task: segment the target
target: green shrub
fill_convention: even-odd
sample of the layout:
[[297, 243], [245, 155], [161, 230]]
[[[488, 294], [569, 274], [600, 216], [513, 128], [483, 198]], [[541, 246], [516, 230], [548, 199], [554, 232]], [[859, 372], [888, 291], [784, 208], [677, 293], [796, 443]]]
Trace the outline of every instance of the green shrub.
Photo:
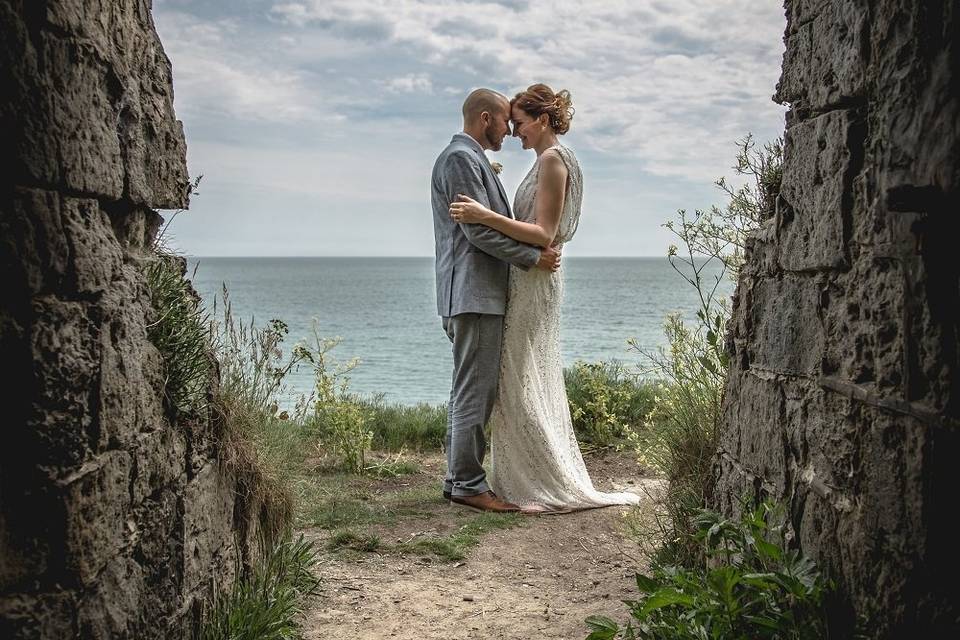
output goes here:
[[366, 456], [373, 439], [373, 433], [368, 428], [369, 413], [361, 403], [349, 397], [344, 397], [325, 402], [317, 401], [317, 416], [324, 429], [320, 448], [329, 451], [340, 459], [344, 468], [352, 473], [362, 473], [366, 467]]
[[207, 332], [207, 320], [198, 296], [184, 277], [186, 270], [184, 259], [157, 246], [155, 257], [143, 269], [155, 317], [146, 327], [148, 337], [162, 355], [165, 376], [164, 387], [165, 398], [174, 415], [188, 413], [199, 414], [206, 410], [210, 383], [213, 369]]
[[652, 404], [652, 387], [650, 383], [638, 382], [636, 378], [627, 374], [620, 362], [585, 363], [577, 361], [572, 368], [564, 369], [564, 378], [574, 430], [579, 440], [598, 446], [606, 446], [623, 437], [628, 426], [639, 426]]
[[786, 549], [781, 527], [771, 526], [771, 515], [776, 511], [770, 503], [764, 503], [751, 510], [745, 506], [740, 520], [729, 520], [703, 509], [696, 516], [696, 541], [704, 547], [704, 554], [711, 559], [710, 568], [693, 569], [675, 566], [655, 565], [651, 576], [637, 574], [636, 579], [641, 598], [626, 601], [632, 618], [622, 630], [618, 623], [604, 616], [591, 616], [585, 621], [591, 630], [587, 640], [611, 640], [615, 638], [662, 640], [702, 640], [706, 638], [729, 638], [813, 640], [826, 637], [825, 599], [831, 587], [819, 574], [813, 562], [795, 551]]
[[349, 373], [360, 363], [356, 359], [343, 363], [336, 363], [330, 353], [340, 342], [340, 338], [321, 338], [314, 326], [314, 344], [311, 348], [304, 344], [296, 345], [295, 354], [313, 364], [315, 387], [313, 424], [318, 428], [320, 441], [316, 444], [321, 453], [329, 453], [339, 459], [345, 470], [355, 473], [362, 473], [366, 466], [366, 456], [373, 440], [373, 433], [369, 427], [371, 413], [367, 405], [359, 398], [349, 393]]
[[304, 540], [302, 535], [295, 541], [288, 535], [265, 556], [260, 564], [245, 575], [240, 574], [228, 591], [215, 593], [210, 609], [205, 613], [199, 636], [200, 640], [288, 640], [300, 637], [299, 620], [309, 596], [315, 593], [319, 582], [313, 571], [318, 552], [312, 543]]

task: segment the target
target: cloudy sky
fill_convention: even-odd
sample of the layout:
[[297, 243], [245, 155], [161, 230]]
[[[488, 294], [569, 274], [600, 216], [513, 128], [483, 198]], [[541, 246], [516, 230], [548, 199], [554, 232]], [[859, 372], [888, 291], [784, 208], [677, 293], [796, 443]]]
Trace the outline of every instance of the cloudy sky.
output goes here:
[[[731, 173], [735, 140], [750, 131], [763, 141], [782, 134], [784, 108], [771, 102], [782, 57], [783, 9], [780, 0], [648, 1], [312, 0], [154, 0], [154, 20], [173, 66], [176, 115], [184, 122], [191, 175], [205, 176], [190, 210], [178, 216], [169, 230], [178, 249], [197, 256], [433, 255], [429, 178], [434, 158], [461, 126], [460, 104], [472, 87], [489, 86], [510, 96], [535, 81], [570, 90], [576, 110], [570, 133], [561, 140], [577, 151], [585, 178], [584, 213], [576, 240], [567, 247], [566, 256], [663, 255], [671, 239], [660, 225], [680, 208], [696, 209], [721, 200], [712, 180]], [[503, 151], [490, 157], [504, 164], [503, 183], [511, 194], [535, 159], [508, 138]]]

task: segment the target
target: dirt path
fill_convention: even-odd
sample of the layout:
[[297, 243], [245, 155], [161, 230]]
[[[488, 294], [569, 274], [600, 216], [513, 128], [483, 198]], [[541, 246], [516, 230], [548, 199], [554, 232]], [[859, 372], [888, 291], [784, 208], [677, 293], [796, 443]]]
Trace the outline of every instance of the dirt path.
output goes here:
[[[583, 638], [589, 633], [583, 621], [588, 615], [605, 614], [621, 620], [627, 611], [621, 600], [635, 594], [634, 571], [644, 568], [640, 548], [625, 536], [624, 518], [627, 508], [614, 507], [571, 514], [522, 518], [518, 526], [485, 533], [462, 561], [450, 562], [432, 555], [388, 548], [366, 553], [325, 552], [318, 568], [324, 583], [307, 616], [304, 635], [308, 640], [393, 638], [413, 640]], [[414, 539], [453, 534], [476, 516], [470, 511], [438, 501], [426, 514], [369, 528], [385, 542], [401, 545]], [[630, 456], [610, 453], [587, 455], [587, 463], [598, 489], [627, 489], [645, 493], [656, 491], [660, 481], [641, 477]], [[439, 478], [440, 460], [426, 459], [418, 476], [405, 479], [408, 484], [430, 486]], [[305, 533], [325, 545], [332, 535], [329, 530], [309, 529]]]

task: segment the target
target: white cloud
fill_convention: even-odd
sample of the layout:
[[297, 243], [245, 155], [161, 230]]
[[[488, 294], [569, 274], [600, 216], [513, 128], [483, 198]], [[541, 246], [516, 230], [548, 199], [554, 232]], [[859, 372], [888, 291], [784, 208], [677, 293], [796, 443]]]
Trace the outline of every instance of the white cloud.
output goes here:
[[[158, 24], [164, 47], [174, 64], [174, 85], [178, 110], [182, 116], [194, 113], [250, 120], [308, 121], [335, 124], [345, 120], [334, 101], [312, 85], [308, 76], [301, 70], [289, 65], [273, 64], [263, 50], [255, 50], [244, 44], [247, 36], [237, 21], [230, 19], [202, 22], [187, 14], [168, 11], [161, 14]], [[289, 46], [289, 41], [278, 40], [278, 45]]]
[[387, 83], [387, 89], [393, 92], [402, 93], [412, 93], [417, 92], [429, 94], [433, 92], [432, 82], [429, 76], [423, 72], [419, 74], [410, 74], [400, 77], [394, 78]]
[[[470, 89], [484, 84], [510, 95], [537, 80], [571, 91], [577, 111], [567, 142], [577, 150], [587, 179], [583, 226], [570, 255], [661, 255], [671, 238], [659, 225], [677, 209], [707, 206], [720, 197], [710, 185], [717, 176], [729, 175], [735, 139], [752, 130], [763, 140], [782, 132], [782, 108], [769, 101], [779, 74], [784, 20], [778, 2], [756, 4], [740, 1], [489, 2], [470, 0], [248, 0], [240, 4], [208, 0], [154, 0], [154, 16], [165, 48], [173, 63], [177, 115], [184, 120], [191, 172], [205, 174], [202, 195], [179, 224], [184, 249], [197, 254], [431, 254], [432, 246], [428, 181], [433, 160], [460, 125], [460, 102]], [[509, 193], [514, 190], [534, 159], [510, 141], [496, 158], [506, 166], [502, 178]]]
[[669, 2], [568, 2], [532, 3], [510, 7], [494, 3], [452, 3], [441, 0], [303, 0], [275, 5], [274, 16], [298, 27], [317, 27], [337, 34], [359, 29], [383, 32], [391, 43], [419, 52], [431, 67], [491, 76], [488, 82], [515, 91], [536, 80], [571, 90], [578, 111], [573, 124], [585, 135], [582, 139], [599, 150], [630, 154], [650, 173], [701, 180], [715, 178], [718, 166], [728, 166], [732, 141], [753, 129], [779, 129], [783, 110], [768, 100], [778, 77], [782, 51], [783, 11], [778, 3], [760, 4], [739, 0], [721, 0], [706, 4], [689, 0]]

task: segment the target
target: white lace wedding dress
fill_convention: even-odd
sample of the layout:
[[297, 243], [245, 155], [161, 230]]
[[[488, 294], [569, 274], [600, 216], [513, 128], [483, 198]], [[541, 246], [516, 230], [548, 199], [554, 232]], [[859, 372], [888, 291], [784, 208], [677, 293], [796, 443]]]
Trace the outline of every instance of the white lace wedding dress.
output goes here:
[[[526, 271], [510, 266], [509, 293], [504, 325], [498, 390], [491, 418], [491, 463], [487, 481], [498, 495], [527, 509], [563, 511], [639, 502], [639, 497], [632, 493], [603, 493], [595, 490], [574, 434], [564, 382], [559, 338], [563, 280], [562, 266], [556, 273], [534, 268]], [[578, 226], [582, 196], [582, 175], [574, 153], [563, 145], [552, 146], [562, 157], [569, 175], [557, 239], [561, 245], [572, 238]], [[532, 222], [535, 218], [534, 202], [540, 161], [539, 157], [517, 190], [513, 210], [518, 220]]]

